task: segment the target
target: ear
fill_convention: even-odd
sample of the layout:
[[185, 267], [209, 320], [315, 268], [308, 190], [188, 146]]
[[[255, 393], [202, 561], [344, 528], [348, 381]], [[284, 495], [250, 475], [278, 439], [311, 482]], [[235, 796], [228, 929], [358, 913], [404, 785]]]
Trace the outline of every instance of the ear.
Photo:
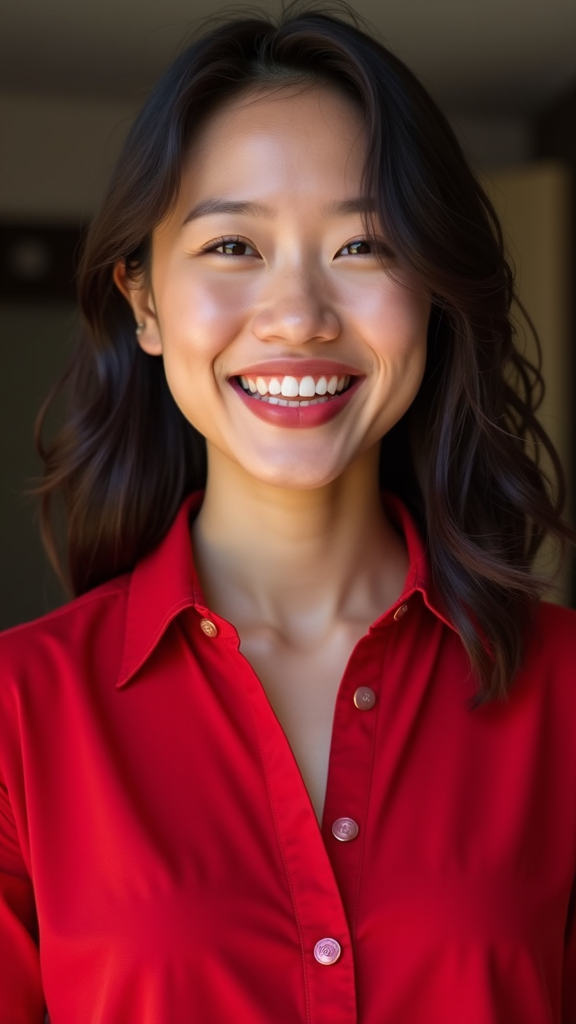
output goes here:
[[132, 308], [136, 322], [135, 327], [136, 338], [140, 346], [147, 354], [157, 356], [162, 354], [162, 345], [157, 315], [155, 309], [153, 297], [149, 287], [130, 278], [127, 272], [125, 261], [121, 260], [114, 266], [113, 279], [116, 286]]

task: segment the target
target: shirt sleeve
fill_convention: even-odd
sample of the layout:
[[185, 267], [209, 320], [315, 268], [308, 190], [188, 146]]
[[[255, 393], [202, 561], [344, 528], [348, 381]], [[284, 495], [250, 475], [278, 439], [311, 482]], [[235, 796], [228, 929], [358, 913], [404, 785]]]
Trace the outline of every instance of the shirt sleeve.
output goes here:
[[2, 966], [2, 978], [0, 984], [0, 1021], [4, 1024], [43, 1024], [46, 1010], [40, 972], [37, 921], [32, 884], [22, 859], [13, 815], [6, 787], [0, 778], [0, 954]]
[[576, 1024], [576, 879], [575, 877], [567, 919], [563, 973], [562, 1014], [562, 1024]]

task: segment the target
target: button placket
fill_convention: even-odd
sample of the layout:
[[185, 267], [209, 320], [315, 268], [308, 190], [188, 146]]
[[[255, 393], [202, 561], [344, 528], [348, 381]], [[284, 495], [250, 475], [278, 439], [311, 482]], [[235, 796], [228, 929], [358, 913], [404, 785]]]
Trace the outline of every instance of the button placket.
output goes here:
[[324, 840], [349, 917], [350, 927], [354, 931], [364, 845], [366, 839], [365, 828], [368, 812], [373, 753], [378, 716], [377, 711], [383, 668], [384, 653], [389, 640], [385, 628], [370, 632], [357, 644], [347, 666], [337, 698], [334, 717], [330, 764], [323, 823]]
[[[320, 1024], [352, 1024], [357, 1020], [356, 983], [350, 931], [342, 896], [335, 877], [332, 863], [292, 751], [278, 720], [274, 715], [262, 685], [253, 669], [248, 666], [243, 669], [243, 684], [252, 708], [272, 804], [278, 839], [293, 901], [302, 946], [303, 960], [306, 973], [310, 1021]], [[337, 963], [334, 972], [327, 972], [319, 967]], [[239, 655], [234, 651], [234, 661]]]

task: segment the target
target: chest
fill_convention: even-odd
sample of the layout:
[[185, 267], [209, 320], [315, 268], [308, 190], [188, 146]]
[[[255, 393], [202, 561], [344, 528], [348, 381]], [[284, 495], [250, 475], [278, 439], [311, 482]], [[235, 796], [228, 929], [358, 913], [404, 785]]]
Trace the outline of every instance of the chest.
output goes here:
[[348, 623], [342, 625], [321, 641], [310, 644], [287, 643], [269, 632], [248, 630], [242, 638], [241, 650], [258, 677], [274, 712], [285, 734], [301, 773], [317, 817], [321, 822], [325, 799], [336, 700], [342, 678], [355, 646], [367, 629], [367, 623]]

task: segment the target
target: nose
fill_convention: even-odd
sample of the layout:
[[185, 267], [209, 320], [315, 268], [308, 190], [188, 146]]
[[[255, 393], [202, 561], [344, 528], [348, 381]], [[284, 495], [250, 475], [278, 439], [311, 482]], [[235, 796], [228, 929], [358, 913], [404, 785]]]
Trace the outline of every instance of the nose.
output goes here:
[[291, 269], [284, 267], [268, 281], [266, 294], [262, 296], [261, 303], [253, 322], [253, 332], [262, 341], [279, 341], [293, 345], [300, 345], [310, 341], [331, 341], [338, 337], [340, 330], [339, 319], [328, 298], [326, 288], [313, 272], [308, 272], [302, 267]]

